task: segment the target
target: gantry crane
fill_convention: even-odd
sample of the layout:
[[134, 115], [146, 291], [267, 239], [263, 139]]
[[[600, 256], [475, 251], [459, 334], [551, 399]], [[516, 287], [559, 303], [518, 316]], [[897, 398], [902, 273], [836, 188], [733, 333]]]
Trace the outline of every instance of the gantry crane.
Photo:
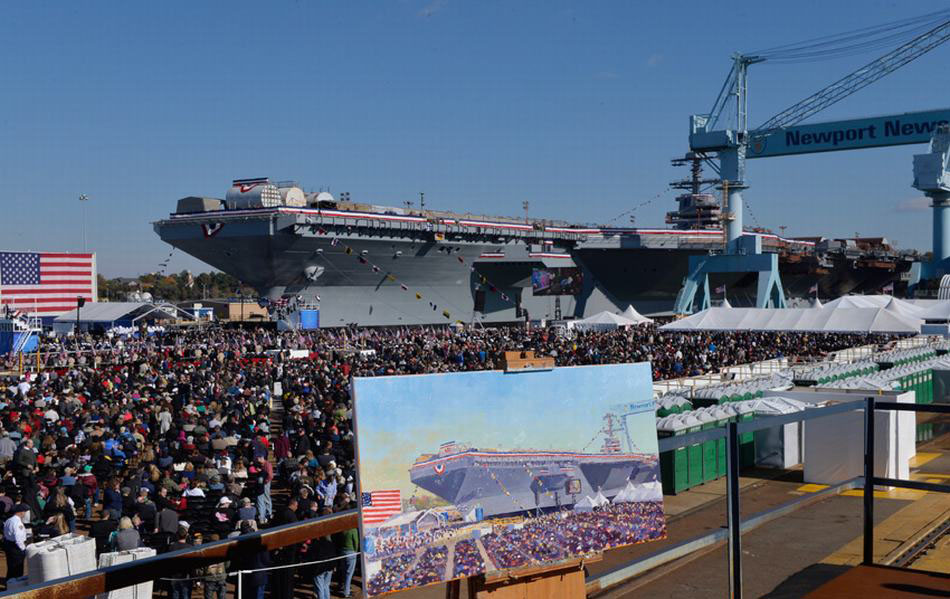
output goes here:
[[[676, 301], [675, 312], [690, 313], [697, 307], [709, 307], [709, 273], [758, 273], [757, 307], [785, 307], [785, 298], [779, 274], [777, 253], [762, 253], [760, 237], [743, 232], [743, 192], [747, 187], [745, 165], [747, 159], [928, 142], [937, 127], [950, 123], [950, 109], [797, 126], [801, 122], [900, 68], [950, 39], [950, 10], [902, 22], [918, 27], [923, 23], [925, 30], [900, 46], [773, 116], [755, 129], [748, 130], [748, 66], [770, 59], [768, 54], [734, 54], [731, 70], [709, 113], [690, 116], [690, 149], [709, 158], [715, 154], [719, 164], [707, 160], [719, 174], [724, 202], [723, 219], [726, 244], [724, 254], [691, 257], [688, 274]], [[716, 129], [730, 105], [734, 106], [735, 124], [733, 128]], [[882, 26], [878, 41], [894, 37]], [[860, 36], [856, 34], [844, 39], [856, 40], [854, 47], [859, 47]], [[950, 212], [946, 212], [948, 225], [950, 232]], [[698, 306], [696, 295], [702, 292]], [[820, 48], [825, 42], [811, 45]]]

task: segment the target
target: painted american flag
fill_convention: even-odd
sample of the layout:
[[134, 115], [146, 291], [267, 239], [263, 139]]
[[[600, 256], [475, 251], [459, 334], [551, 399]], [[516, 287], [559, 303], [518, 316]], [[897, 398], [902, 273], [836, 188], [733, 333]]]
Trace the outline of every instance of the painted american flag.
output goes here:
[[0, 305], [8, 306], [22, 313], [54, 316], [75, 309], [78, 296], [90, 301], [96, 301], [97, 279], [95, 253], [8, 252], [0, 252]]
[[372, 525], [382, 523], [390, 517], [402, 511], [401, 498], [401, 491], [397, 489], [383, 490], [362, 493], [361, 510], [362, 521], [364, 525]]

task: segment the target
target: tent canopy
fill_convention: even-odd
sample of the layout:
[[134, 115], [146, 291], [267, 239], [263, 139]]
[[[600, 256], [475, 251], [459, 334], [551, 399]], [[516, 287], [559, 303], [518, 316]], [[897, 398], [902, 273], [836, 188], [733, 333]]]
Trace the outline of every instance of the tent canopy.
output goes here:
[[942, 300], [937, 302], [933, 305], [923, 310], [920, 317], [926, 320], [933, 321], [950, 321], [950, 300]]
[[640, 314], [630, 305], [623, 313], [619, 314], [607, 311], [598, 313], [586, 318], [574, 321], [572, 327], [581, 330], [607, 330], [630, 326], [634, 326], [653, 322], [652, 320]]
[[180, 314], [191, 319], [195, 316], [171, 304], [165, 303], [122, 302], [88, 302], [80, 309], [75, 309], [56, 317], [53, 321], [54, 330], [61, 328], [71, 330], [77, 321], [85, 328], [92, 326], [132, 326], [142, 319], [157, 320], [175, 318]]
[[713, 307], [661, 327], [665, 330], [726, 330], [783, 331], [861, 333], [919, 333], [925, 311], [923, 307], [888, 296], [847, 296], [817, 307], [774, 309]]

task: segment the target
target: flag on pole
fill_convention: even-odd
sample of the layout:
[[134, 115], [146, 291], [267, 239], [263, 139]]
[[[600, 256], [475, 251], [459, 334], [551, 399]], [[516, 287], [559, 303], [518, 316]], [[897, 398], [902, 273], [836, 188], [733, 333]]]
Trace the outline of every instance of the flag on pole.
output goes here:
[[715, 293], [725, 293], [726, 289], [726, 285], [723, 285], [716, 287], [714, 290]]
[[818, 284], [816, 283], [809, 288], [809, 293], [813, 293], [817, 294], [818, 292]]

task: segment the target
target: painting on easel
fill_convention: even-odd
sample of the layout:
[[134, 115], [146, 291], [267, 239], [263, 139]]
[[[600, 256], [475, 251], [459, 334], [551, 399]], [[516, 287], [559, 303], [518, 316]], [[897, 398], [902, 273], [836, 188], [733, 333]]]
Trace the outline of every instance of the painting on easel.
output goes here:
[[355, 410], [365, 592], [371, 596], [490, 572], [542, 566], [600, 553], [607, 549], [665, 538], [666, 528], [659, 471], [651, 372], [647, 363], [560, 368], [544, 371], [508, 373], [497, 371], [353, 379]]

